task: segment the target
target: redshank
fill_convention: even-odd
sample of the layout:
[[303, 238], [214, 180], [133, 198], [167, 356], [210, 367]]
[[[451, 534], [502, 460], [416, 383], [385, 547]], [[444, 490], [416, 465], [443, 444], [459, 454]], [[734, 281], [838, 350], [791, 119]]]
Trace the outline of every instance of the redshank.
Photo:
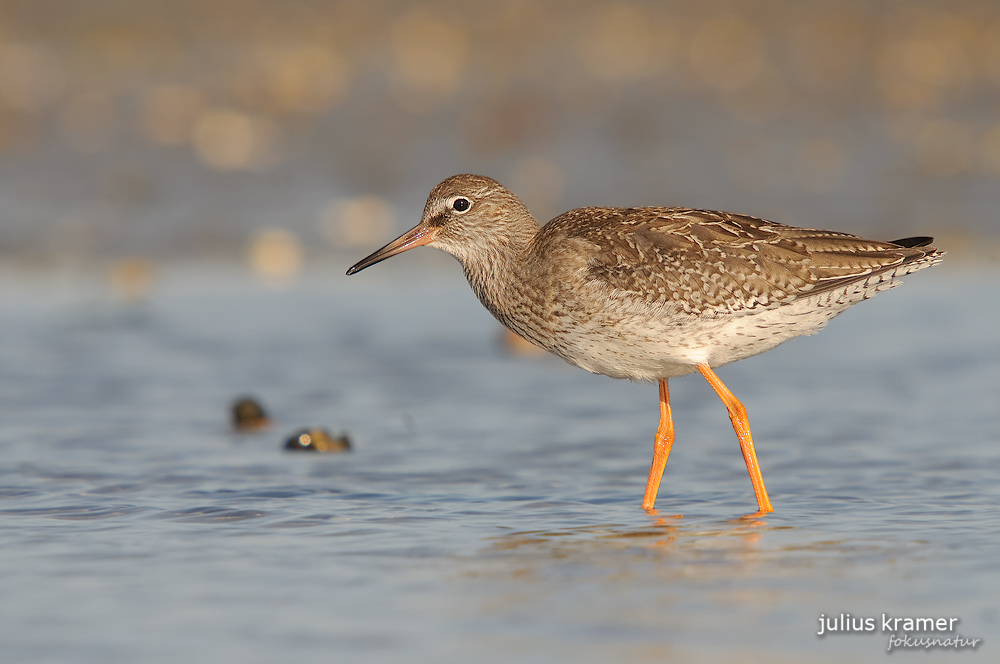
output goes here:
[[348, 269], [349, 275], [416, 246], [430, 245], [456, 256], [481, 303], [506, 327], [579, 368], [616, 378], [659, 382], [660, 420], [642, 508], [652, 510], [674, 435], [667, 379], [699, 371], [711, 384], [727, 408], [748, 469], [758, 505], [758, 515], [773, 511], [759, 468], [745, 408], [716, 375], [713, 368], [764, 352], [793, 337], [815, 333], [844, 309], [898, 284], [900, 277], [940, 262], [943, 253], [930, 246], [932, 237], [914, 237], [888, 242], [870, 241], [846, 233], [798, 228], [740, 214], [672, 207], [581, 208], [568, 211], [540, 227], [520, 199], [492, 178], [465, 174], [447, 178], [430, 192], [420, 224]]

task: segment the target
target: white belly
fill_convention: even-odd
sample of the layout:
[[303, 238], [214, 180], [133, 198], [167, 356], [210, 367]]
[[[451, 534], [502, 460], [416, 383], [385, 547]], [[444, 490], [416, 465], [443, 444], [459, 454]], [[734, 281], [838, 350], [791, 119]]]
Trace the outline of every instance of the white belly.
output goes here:
[[716, 367], [764, 352], [791, 338], [816, 333], [832, 318], [850, 306], [899, 283], [886, 273], [838, 290], [802, 297], [790, 303], [735, 312], [723, 312], [702, 316], [668, 313], [666, 308], [626, 311], [611, 306], [604, 308], [604, 315], [575, 326], [567, 326], [567, 331], [550, 349], [572, 364], [593, 372], [613, 377], [652, 381], [692, 373], [700, 363]]

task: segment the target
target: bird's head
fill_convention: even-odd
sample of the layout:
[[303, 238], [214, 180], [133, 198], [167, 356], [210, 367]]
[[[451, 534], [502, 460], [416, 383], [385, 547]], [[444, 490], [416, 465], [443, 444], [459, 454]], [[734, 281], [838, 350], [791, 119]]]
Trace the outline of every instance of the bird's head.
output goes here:
[[417, 246], [426, 245], [438, 248], [456, 257], [464, 264], [491, 256], [499, 250], [514, 243], [530, 241], [537, 229], [537, 224], [521, 201], [498, 182], [485, 176], [464, 174], [450, 177], [437, 185], [429, 194], [420, 223], [395, 240], [363, 259], [349, 269], [347, 274], [351, 275], [376, 263]]

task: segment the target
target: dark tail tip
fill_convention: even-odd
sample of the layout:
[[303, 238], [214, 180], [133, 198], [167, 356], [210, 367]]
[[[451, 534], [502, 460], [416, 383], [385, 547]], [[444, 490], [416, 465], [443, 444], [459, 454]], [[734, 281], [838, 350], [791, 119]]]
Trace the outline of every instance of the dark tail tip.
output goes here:
[[933, 242], [933, 238], [925, 236], [918, 236], [914, 237], [905, 238], [891, 241], [890, 243], [907, 248], [913, 248], [927, 246]]

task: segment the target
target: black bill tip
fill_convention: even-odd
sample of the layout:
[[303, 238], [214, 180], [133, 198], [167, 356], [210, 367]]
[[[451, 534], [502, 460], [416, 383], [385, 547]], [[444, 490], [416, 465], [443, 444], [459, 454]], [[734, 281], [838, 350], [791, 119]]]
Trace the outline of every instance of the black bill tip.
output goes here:
[[346, 274], [349, 276], [390, 257], [396, 255], [414, 247], [424, 245], [432, 242], [437, 232], [437, 228], [429, 228], [423, 225], [418, 225], [400, 237], [361, 260], [347, 270]]

